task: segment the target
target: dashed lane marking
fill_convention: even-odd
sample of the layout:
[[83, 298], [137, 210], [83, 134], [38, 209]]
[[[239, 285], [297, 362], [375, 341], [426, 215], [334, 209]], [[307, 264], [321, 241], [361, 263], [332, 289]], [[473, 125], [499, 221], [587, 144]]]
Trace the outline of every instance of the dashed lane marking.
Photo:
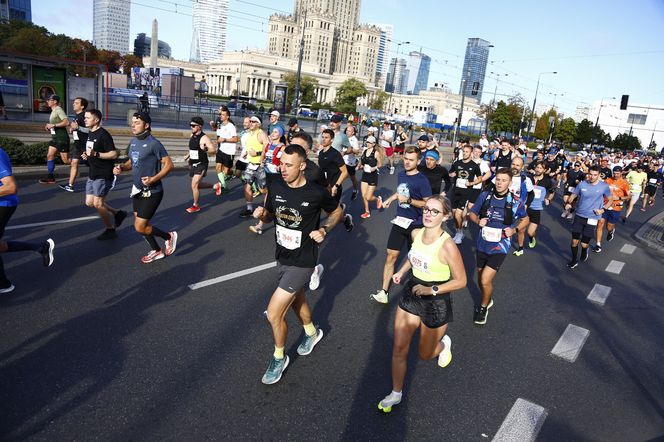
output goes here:
[[575, 362], [579, 354], [589, 335], [589, 330], [570, 324], [569, 324], [564, 332], [555, 345], [551, 352], [552, 355], [559, 357], [570, 362]]
[[607, 267], [606, 267], [605, 271], [610, 272], [608, 273], [620, 274], [625, 264], [624, 262], [613, 260], [611, 260], [611, 261]]
[[538, 434], [548, 414], [546, 410], [541, 406], [524, 399], [518, 398], [492, 440], [494, 442], [533, 441], [535, 441]]
[[194, 290], [206, 287], [212, 285], [230, 280], [244, 276], [257, 272], [275, 267], [276, 267], [278, 262], [274, 261], [269, 263], [243, 270], [231, 273], [226, 275], [195, 283], [188, 286], [191, 290]]
[[611, 287], [606, 286], [599, 284], [595, 284], [593, 288], [587, 297], [587, 300], [603, 306], [612, 289]]
[[636, 246], [628, 244], [625, 244], [620, 250], [620, 252], [631, 255], [632, 254], [633, 254], [636, 249]]
[[50, 221], [34, 223], [26, 224], [11, 226], [6, 227], [6, 230], [12, 230], [26, 228], [45, 226], [50, 225], [61, 224], [99, 219], [99, 216], [95, 215], [96, 216], [89, 216], [69, 219], [65, 219]]

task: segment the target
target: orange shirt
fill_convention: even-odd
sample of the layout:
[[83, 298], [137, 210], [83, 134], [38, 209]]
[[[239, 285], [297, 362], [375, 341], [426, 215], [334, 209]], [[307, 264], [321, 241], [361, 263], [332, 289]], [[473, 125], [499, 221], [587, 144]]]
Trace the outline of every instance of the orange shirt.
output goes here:
[[[630, 189], [629, 183], [625, 179], [621, 178], [617, 180], [611, 177], [605, 180], [606, 184], [608, 184], [614, 197], [622, 198], [629, 195]], [[623, 204], [623, 200], [615, 200], [613, 203], [613, 210], [619, 212], [622, 210]]]

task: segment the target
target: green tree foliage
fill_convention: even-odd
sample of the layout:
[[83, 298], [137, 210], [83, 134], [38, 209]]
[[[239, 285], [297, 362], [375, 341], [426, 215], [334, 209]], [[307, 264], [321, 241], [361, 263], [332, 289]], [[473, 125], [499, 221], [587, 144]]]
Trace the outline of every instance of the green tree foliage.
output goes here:
[[537, 119], [537, 121], [534, 133], [535, 138], [544, 140], [544, 138], [548, 140], [550, 128], [550, 117], [553, 117], [555, 126], [558, 126], [559, 120], [556, 110], [552, 108]]
[[573, 142], [580, 144], [588, 144], [592, 142], [594, 131], [594, 124], [587, 119], [583, 119], [582, 121], [578, 123], [575, 136]]
[[336, 109], [341, 112], [346, 113], [352, 113], [356, 112], [356, 102], [358, 98], [368, 94], [368, 91], [362, 82], [354, 78], [349, 78], [343, 82], [337, 90], [336, 101]]
[[[301, 97], [300, 104], [312, 104], [316, 100], [315, 90], [318, 86], [318, 80], [312, 77], [303, 75], [301, 78], [300, 87]], [[288, 89], [287, 102], [289, 107], [291, 106], [294, 100], [296, 81], [296, 73], [288, 73], [283, 76], [282, 81], [288, 84]]]
[[517, 94], [513, 96], [508, 99], [507, 108], [510, 117], [511, 127], [511, 133], [518, 133], [520, 125], [524, 116], [524, 109], [526, 109], [526, 115], [528, 115], [530, 111], [524, 99], [521, 94]]
[[626, 133], [621, 133], [623, 134], [618, 134], [615, 138], [612, 143], [612, 147], [617, 149], [628, 150], [640, 149], [642, 147], [640, 141], [637, 136], [630, 135]]
[[577, 127], [576, 123], [573, 119], [568, 117], [564, 119], [555, 127], [554, 131], [553, 138], [565, 145], [571, 144], [574, 140], [576, 135]]
[[490, 115], [490, 130], [494, 133], [510, 132], [512, 129], [512, 124], [508, 107], [505, 102], [501, 100], [497, 103], [496, 108]]
[[383, 110], [389, 98], [389, 94], [385, 91], [379, 90], [376, 94], [374, 98], [370, 103], [369, 101], [369, 109]]

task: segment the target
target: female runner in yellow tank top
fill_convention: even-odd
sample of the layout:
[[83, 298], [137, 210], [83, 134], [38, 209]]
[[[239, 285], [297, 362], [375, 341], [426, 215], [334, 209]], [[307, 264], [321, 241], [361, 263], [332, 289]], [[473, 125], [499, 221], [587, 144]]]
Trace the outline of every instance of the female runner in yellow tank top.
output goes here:
[[406, 261], [398, 272], [393, 275], [394, 284], [399, 284], [405, 280], [404, 275], [412, 268], [412, 277], [406, 282], [395, 318], [392, 363], [393, 391], [378, 404], [378, 408], [386, 413], [391, 411], [392, 406], [401, 403], [403, 385], [407, 367], [407, 357], [412, 339], [416, 331], [420, 329], [419, 356], [421, 360], [430, 360], [438, 356], [438, 364], [445, 368], [451, 361], [451, 339], [446, 335], [448, 323], [452, 321], [452, 306], [450, 296], [452, 291], [464, 288], [467, 283], [466, 272], [459, 249], [447, 232], [443, 228], [443, 224], [451, 215], [450, 203], [445, 196], [435, 195], [428, 198], [423, 209], [423, 228], [412, 230], [413, 242]]

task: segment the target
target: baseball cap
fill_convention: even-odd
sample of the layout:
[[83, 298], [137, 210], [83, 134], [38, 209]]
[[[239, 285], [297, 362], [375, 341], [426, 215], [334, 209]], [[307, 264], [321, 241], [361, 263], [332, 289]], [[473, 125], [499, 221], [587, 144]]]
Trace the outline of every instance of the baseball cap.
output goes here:
[[203, 127], [204, 123], [203, 119], [199, 116], [195, 116], [191, 118], [191, 122], [196, 124]]
[[331, 122], [338, 123], [342, 122], [343, 119], [341, 115], [336, 114], [332, 116], [330, 120]]
[[376, 138], [373, 136], [369, 135], [366, 140], [367, 143], [374, 143], [375, 145], [376, 141]]
[[616, 172], [622, 172], [623, 170], [621, 166], [616, 166], [611, 170], [615, 173]]
[[277, 111], [275, 110], [271, 112], [270, 115], [277, 116], [275, 117], [280, 117], [280, 113]]
[[378, 128], [372, 126], [368, 128], [368, 132], [377, 132], [378, 130]]
[[61, 100], [59, 96], [55, 94], [50, 94], [47, 99], [49, 100], [53, 100], [58, 102], [62, 101]]
[[262, 123], [260, 118], [254, 115], [250, 117], [250, 121], [253, 122]]
[[297, 118], [293, 117], [291, 117], [288, 122], [288, 126], [290, 127], [294, 125], [298, 124], [298, 122]]
[[145, 112], [135, 112], [133, 115], [133, 117], [137, 118], [145, 122], [146, 123], [151, 124], [151, 118], [149, 114]]
[[429, 142], [429, 139], [428, 135], [421, 135], [418, 139], [418, 141], [424, 141]]

